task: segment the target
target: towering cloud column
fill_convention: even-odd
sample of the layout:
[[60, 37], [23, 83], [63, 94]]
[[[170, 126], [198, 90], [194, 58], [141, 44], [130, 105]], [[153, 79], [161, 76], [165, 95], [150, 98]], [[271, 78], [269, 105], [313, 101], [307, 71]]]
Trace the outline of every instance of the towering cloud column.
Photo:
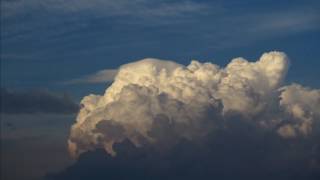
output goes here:
[[217, 65], [209, 63], [201, 63], [197, 61], [193, 61], [187, 66], [168, 61], [149, 58], [121, 66], [111, 86], [107, 88], [104, 95], [87, 95], [81, 102], [82, 107], [78, 115], [76, 122], [72, 127], [69, 142], [69, 148], [71, 153], [76, 156], [88, 150], [103, 147], [109, 154], [116, 155], [112, 145], [128, 139], [137, 146], [141, 146], [147, 143], [156, 144], [160, 141], [170, 144], [177, 138], [183, 138], [196, 141], [207, 136], [219, 128], [225, 128], [224, 123], [228, 121], [234, 121], [238, 118], [257, 125], [257, 128], [266, 129], [286, 138], [291, 138], [300, 135], [306, 136], [312, 132], [315, 122], [319, 120], [320, 98], [319, 90], [312, 90], [295, 84], [290, 86], [281, 87], [289, 66], [289, 61], [286, 55], [280, 52], [270, 52], [262, 55], [257, 62], [249, 62], [242, 58], [233, 59], [225, 68], [221, 68]]

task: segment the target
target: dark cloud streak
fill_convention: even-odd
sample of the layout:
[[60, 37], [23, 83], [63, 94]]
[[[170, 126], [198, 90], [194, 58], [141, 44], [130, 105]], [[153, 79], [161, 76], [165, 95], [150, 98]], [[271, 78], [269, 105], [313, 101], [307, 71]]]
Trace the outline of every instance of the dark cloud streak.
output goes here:
[[0, 93], [0, 99], [1, 103], [0, 110], [1, 113], [15, 114], [30, 113], [50, 113], [65, 114], [76, 113], [79, 109], [78, 105], [74, 102], [72, 100], [67, 94], [61, 95], [50, 92], [45, 90], [41, 90], [25, 91], [26, 92], [18, 91], [11, 91], [5, 88], [1, 88]]

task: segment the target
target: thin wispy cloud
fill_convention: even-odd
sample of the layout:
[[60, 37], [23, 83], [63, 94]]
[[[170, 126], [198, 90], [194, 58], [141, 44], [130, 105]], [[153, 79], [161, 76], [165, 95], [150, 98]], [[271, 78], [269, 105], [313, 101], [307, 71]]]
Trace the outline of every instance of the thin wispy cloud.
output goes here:
[[106, 70], [101, 70], [93, 74], [87, 75], [80, 78], [73, 79], [68, 81], [64, 82], [64, 84], [95, 84], [111, 82], [113, 81], [115, 77], [118, 72], [118, 69], [104, 69]]
[[166, 17], [170, 17], [183, 16], [189, 13], [200, 13], [204, 11], [208, 7], [204, 4], [190, 1], [175, 2], [171, 3], [163, 1], [137, 0], [107, 0], [109, 1], [101, 0], [71, 0], [67, 1], [63, 0], [42, 0], [44, 1], [30, 0], [27, 1], [23, 0], [19, 0], [15, 1], [4, 1], [2, 9], [3, 9], [4, 17], [8, 17], [16, 15], [31, 10], [40, 10], [49, 12], [72, 13], [91, 12], [94, 14], [101, 16], [133, 16], [143, 18]]
[[298, 33], [311, 31], [320, 29], [320, 26], [318, 22], [320, 22], [320, 16], [317, 10], [311, 7], [301, 7], [301, 8], [290, 10], [276, 10], [271, 13], [261, 12], [251, 12], [244, 14], [239, 14], [236, 16], [232, 16], [226, 15], [217, 20], [217, 24], [221, 27], [218, 31], [215, 26], [208, 26], [207, 31], [203, 36], [212, 41], [211, 46], [207, 46], [211, 49], [219, 49], [235, 47], [240, 47], [248, 44], [267, 39], [280, 37], [284, 37], [292, 35]]
[[[126, 41], [110, 42], [110, 35], [116, 31], [120, 34], [124, 33], [129, 34], [133, 32], [138, 33], [141, 28], [157, 26], [157, 28], [164, 28], [170, 26], [162, 31], [170, 35], [174, 33], [185, 36], [185, 38], [196, 37], [201, 41], [209, 44], [205, 48], [217, 50], [228, 47], [237, 47], [264, 39], [282, 36], [287, 36], [296, 33], [319, 29], [319, 10], [316, 6], [306, 5], [299, 7], [268, 9], [257, 11], [239, 11], [223, 6], [223, 3], [211, 2], [183, 1], [178, 2], [137, 0], [133, 1], [127, 0], [122, 0], [118, 1], [114, 0], [105, 1], [101, 0], [71, 0], [67, 1], [61, 0], [47, 0], [39, 1], [33, 0], [25, 1], [21, 0], [11, 1], [6, 0], [2, 4], [2, 19], [4, 19], [5, 29], [1, 36], [6, 41], [14, 42], [27, 41], [37, 36], [42, 36], [40, 42], [45, 41], [52, 44], [58, 43], [62, 40], [69, 40], [63, 43], [66, 47], [75, 40], [71, 38], [91, 39], [96, 38], [100, 41], [105, 40], [105, 43], [95, 44], [95, 49], [111, 44], [116, 46], [120, 44], [125, 44], [125, 46], [130, 46], [128, 37]], [[14, 18], [21, 18], [25, 21], [21, 24], [12, 23]], [[151, 41], [161, 41], [160, 39], [144, 39], [145, 44]], [[91, 49], [84, 49], [87, 51]]]
[[[116, 60], [113, 65], [113, 61], [105, 62], [106, 67], [116, 67], [120, 65], [117, 61], [127, 61], [137, 58], [149, 57], [187, 59], [200, 57], [204, 55], [208, 58], [212, 58], [213, 53], [230, 50], [234, 48], [242, 48], [261, 43], [265, 40], [273, 41], [280, 45], [277, 38], [284, 38], [315, 31], [319, 31], [319, 7], [308, 4], [301, 6], [294, 4], [287, 8], [281, 7], [266, 7], [262, 9], [248, 8], [248, 11], [243, 11], [237, 7], [229, 8], [215, 2], [203, 1], [199, 2], [193, 1], [148, 1], [144, 0], [136, 1], [117, 1], [113, 0], [107, 1], [96, 0], [90, 1], [85, 0], [55, 1], [49, 0], [37, 1], [33, 0], [27, 1], [15, 0], [15, 1], [2, 1], [2, 15], [7, 13], [6, 17], [1, 16], [2, 24], [1, 40], [4, 45], [2, 51], [2, 60], [8, 62], [12, 60], [16, 62], [29, 61], [46, 61], [51, 64], [56, 61], [69, 64], [73, 60], [79, 60], [85, 63], [88, 59], [95, 61], [101, 60], [107, 57]], [[61, 85], [72, 84], [99, 84], [112, 81], [114, 76], [109, 74], [106, 79], [101, 78], [99, 72], [95, 75], [82, 76], [80, 65], [77, 73], [71, 73], [66, 77], [54, 80], [51, 82], [60, 82], [64, 80], [69, 80], [75, 77], [70, 83], [57, 83]], [[30, 79], [23, 82], [36, 81]], [[93, 66], [91, 70], [99, 68]], [[8, 69], [8, 73], [15, 71]]]
[[301, 11], [294, 12], [296, 11], [285, 13], [287, 12], [280, 13], [276, 13], [269, 15], [263, 15], [255, 20], [254, 21], [256, 22], [254, 26], [255, 27], [251, 29], [252, 32], [257, 31], [281, 32], [296, 32], [313, 29], [318, 28], [320, 27], [319, 23], [318, 23], [320, 20], [320, 16], [318, 12], [312, 11], [306, 12], [302, 10]]

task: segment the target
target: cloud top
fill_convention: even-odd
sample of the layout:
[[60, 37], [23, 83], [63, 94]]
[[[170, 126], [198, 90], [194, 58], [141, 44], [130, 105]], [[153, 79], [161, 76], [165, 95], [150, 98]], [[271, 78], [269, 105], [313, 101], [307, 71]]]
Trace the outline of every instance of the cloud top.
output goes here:
[[114, 143], [119, 143], [128, 138], [135, 146], [142, 146], [146, 143], [156, 144], [160, 142], [168, 146], [175, 142], [175, 138], [183, 138], [193, 141], [197, 141], [206, 137], [209, 133], [213, 133], [218, 129], [224, 129], [226, 122], [243, 120], [252, 124], [263, 131], [270, 131], [284, 138], [288, 138], [310, 134], [319, 116], [319, 90], [308, 89], [296, 84], [288, 86], [281, 87], [289, 66], [288, 56], [281, 52], [264, 53], [257, 62], [250, 62], [242, 58], [234, 58], [224, 69], [212, 63], [201, 63], [197, 61], [193, 61], [187, 66], [168, 61], [149, 58], [121, 66], [111, 86], [106, 89], [104, 95], [91, 95], [84, 97], [81, 103], [82, 107], [78, 115], [76, 122], [72, 127], [69, 142], [69, 150], [75, 156], [91, 149], [101, 147], [114, 156], [116, 153], [113, 148]]

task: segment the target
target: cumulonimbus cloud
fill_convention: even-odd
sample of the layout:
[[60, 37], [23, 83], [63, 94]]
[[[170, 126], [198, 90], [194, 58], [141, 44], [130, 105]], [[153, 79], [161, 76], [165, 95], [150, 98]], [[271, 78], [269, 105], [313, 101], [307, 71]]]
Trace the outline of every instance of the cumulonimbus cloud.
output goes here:
[[306, 137], [315, 132], [319, 120], [320, 98], [320, 90], [310, 89], [297, 84], [283, 86], [283, 82], [290, 64], [288, 58], [283, 52], [264, 53], [257, 62], [250, 62], [242, 58], [234, 58], [224, 69], [212, 63], [201, 63], [197, 61], [193, 61], [187, 66], [168, 61], [149, 58], [121, 66], [111, 86], [106, 89], [104, 95], [89, 95], [83, 98], [81, 102], [82, 107], [78, 115], [76, 122], [72, 127], [69, 141], [69, 150], [75, 156], [92, 149], [103, 148], [112, 155], [116, 154], [113, 148], [114, 143], [119, 143], [127, 139], [131, 141], [135, 146], [142, 146], [146, 143], [156, 143], [160, 141], [170, 144], [175, 137], [196, 141], [205, 137], [216, 130], [226, 128], [225, 123], [229, 121], [236, 121], [240, 119], [255, 126], [262, 131], [270, 132], [284, 138], [294, 138], [300, 136]]

